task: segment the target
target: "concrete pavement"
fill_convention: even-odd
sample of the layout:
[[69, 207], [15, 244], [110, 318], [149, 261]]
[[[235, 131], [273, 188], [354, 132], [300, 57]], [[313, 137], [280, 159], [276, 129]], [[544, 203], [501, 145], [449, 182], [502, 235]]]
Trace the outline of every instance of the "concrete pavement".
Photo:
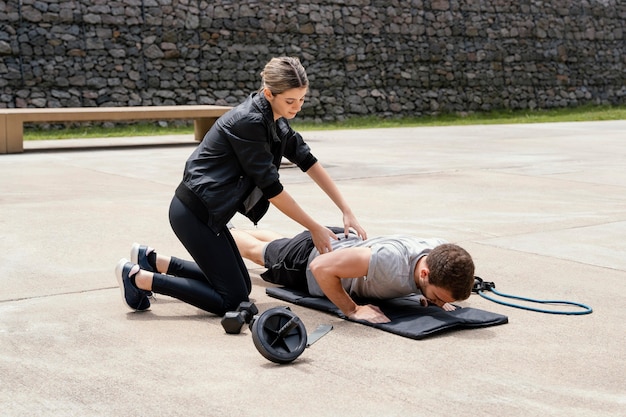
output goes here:
[[[267, 361], [254, 349], [249, 330], [237, 336], [225, 335], [219, 318], [162, 295], [147, 313], [132, 313], [124, 307], [112, 269], [136, 241], [154, 246], [159, 252], [186, 257], [167, 220], [168, 203], [181, 177], [184, 162], [195, 145], [191, 136], [164, 138], [171, 145], [123, 146], [119, 144], [150, 144], [163, 138], [115, 139], [85, 141], [27, 142], [25, 154], [0, 155], [0, 413], [4, 416], [373, 416], [623, 416], [626, 409], [626, 350], [624, 294], [626, 282], [626, 121], [605, 122], [386, 129], [304, 132], [305, 138], [337, 183], [370, 236], [395, 233], [442, 237], [462, 245], [474, 256], [478, 274], [504, 292], [537, 298], [573, 300], [590, 305], [595, 312], [584, 316], [547, 315], [503, 306], [473, 295], [461, 304], [508, 315], [510, 324], [490, 328], [455, 331], [417, 342], [305, 308], [290, 306], [310, 331], [327, 322], [335, 329], [302, 354], [293, 364], [280, 366]], [[340, 213], [298, 169], [286, 168], [280, 174], [287, 189], [305, 209], [323, 224], [340, 224]], [[292, 235], [302, 228], [272, 208], [258, 226]], [[261, 310], [286, 303], [265, 296], [266, 284], [257, 276], [262, 270], [249, 263], [254, 285], [252, 296]], [[252, 227], [239, 215], [234, 221], [238, 228]]]

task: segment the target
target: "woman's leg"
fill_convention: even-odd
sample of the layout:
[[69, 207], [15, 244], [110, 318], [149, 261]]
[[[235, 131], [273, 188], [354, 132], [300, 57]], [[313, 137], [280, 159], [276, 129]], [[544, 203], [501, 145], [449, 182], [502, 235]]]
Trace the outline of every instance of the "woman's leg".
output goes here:
[[164, 271], [165, 274], [170, 275], [177, 277], [183, 277], [200, 281], [206, 282], [207, 278], [203, 272], [197, 264], [193, 261], [185, 260], [180, 258], [174, 257], [170, 257], [170, 261], [167, 265], [167, 267]]
[[[265, 266], [263, 256], [263, 249], [268, 242], [283, 238], [285, 237], [276, 232], [265, 230], [250, 230], [230, 229], [230, 232], [237, 247], [242, 257], [250, 260], [261, 266]], [[156, 268], [154, 272], [180, 277], [184, 277], [204, 281], [206, 278], [203, 272], [195, 262], [186, 260], [172, 256], [164, 255], [154, 252]], [[149, 251], [154, 251], [151, 247]]]
[[[138, 264], [142, 270], [152, 272], [189, 278], [202, 281], [206, 281], [206, 277], [202, 271], [195, 262], [171, 256], [163, 255], [155, 251], [155, 249], [145, 245], [134, 244], [131, 250], [131, 262]], [[139, 287], [143, 289], [149, 289], [147, 288]], [[142, 274], [146, 277], [148, 275]]]
[[[243, 301], [248, 301], [248, 296], [251, 290], [251, 282], [248, 272], [232, 237], [226, 228], [218, 235], [196, 217], [181, 201], [174, 197], [170, 206], [170, 222], [175, 233], [192, 257], [203, 276], [181, 276], [184, 272], [190, 273], [195, 263], [173, 258], [168, 267], [168, 272], [178, 276], [174, 277], [157, 273], [152, 275], [152, 291], [172, 296], [202, 309], [222, 316], [226, 311], [233, 310]], [[136, 282], [139, 287], [141, 278], [137, 277]], [[141, 271], [141, 276], [150, 272]]]
[[175, 298], [205, 311], [219, 315], [223, 315], [228, 309], [224, 309], [224, 300], [222, 296], [209, 285], [207, 281], [201, 281], [193, 279], [162, 274], [154, 273], [152, 276], [152, 289], [155, 293], [167, 295]]

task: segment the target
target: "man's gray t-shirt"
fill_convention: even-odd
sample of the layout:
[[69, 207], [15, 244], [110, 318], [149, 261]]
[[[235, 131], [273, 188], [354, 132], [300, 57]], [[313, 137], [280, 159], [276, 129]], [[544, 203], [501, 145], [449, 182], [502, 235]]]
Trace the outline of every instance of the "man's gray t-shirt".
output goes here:
[[[341, 239], [332, 241], [333, 251], [354, 247], [370, 247], [372, 252], [366, 277], [359, 277], [342, 279], [342, 285], [350, 296], [380, 299], [387, 299], [399, 297], [419, 292], [414, 279], [414, 270], [420, 258], [426, 255], [425, 250], [430, 249], [447, 242], [437, 238], [425, 239], [401, 235], [393, 235], [363, 240], [352, 234], [346, 239], [343, 234], [336, 234]], [[306, 275], [309, 293], [315, 296], [324, 296], [322, 291], [307, 265]], [[320, 253], [314, 248], [309, 257], [309, 264]]]

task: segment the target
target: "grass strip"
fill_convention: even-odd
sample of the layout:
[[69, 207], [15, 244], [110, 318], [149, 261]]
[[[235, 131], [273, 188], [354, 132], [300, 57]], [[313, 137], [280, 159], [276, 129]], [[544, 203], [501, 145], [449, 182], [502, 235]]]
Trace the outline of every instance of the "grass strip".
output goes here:
[[[405, 127], [471, 125], [484, 124], [506, 124], [564, 122], [622, 120], [626, 120], [626, 106], [584, 106], [543, 110], [503, 110], [477, 113], [447, 114], [412, 117], [380, 117], [375, 115], [349, 118], [340, 121], [324, 122], [314, 122], [296, 119], [290, 124], [298, 131]], [[112, 123], [99, 124], [87, 123], [79, 124], [73, 123], [50, 125], [27, 125], [24, 134], [24, 140], [47, 140], [77, 138], [94, 138], [193, 134], [193, 123], [168, 123], [162, 122]]]

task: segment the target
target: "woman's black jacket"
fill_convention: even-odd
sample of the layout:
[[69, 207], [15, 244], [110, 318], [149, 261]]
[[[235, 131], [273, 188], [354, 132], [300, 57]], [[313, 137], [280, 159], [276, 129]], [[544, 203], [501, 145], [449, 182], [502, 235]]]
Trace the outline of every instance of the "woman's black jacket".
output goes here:
[[245, 215], [255, 224], [263, 217], [269, 206], [268, 199], [278, 195], [283, 189], [278, 172], [283, 155], [305, 172], [317, 162], [310, 149], [301, 136], [291, 128], [285, 119], [281, 118], [275, 122], [271, 106], [262, 94], [253, 93], [243, 102], [218, 119], [186, 162], [182, 181], [176, 190], [176, 196], [216, 233], [220, 232], [237, 211]]

